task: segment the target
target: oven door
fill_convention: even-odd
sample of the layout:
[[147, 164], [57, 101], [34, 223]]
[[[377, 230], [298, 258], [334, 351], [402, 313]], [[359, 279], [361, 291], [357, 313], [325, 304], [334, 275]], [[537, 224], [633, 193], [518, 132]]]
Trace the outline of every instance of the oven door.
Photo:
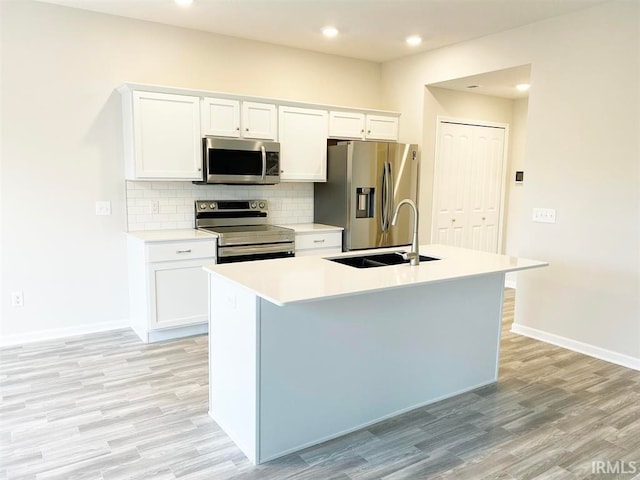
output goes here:
[[218, 247], [217, 263], [221, 264], [248, 261], [281, 258], [294, 257], [295, 243], [293, 242], [253, 245]]
[[205, 182], [209, 184], [275, 184], [280, 182], [279, 144], [272, 142], [266, 142], [242, 140], [234, 140], [204, 137], [203, 142], [203, 155], [205, 178]]

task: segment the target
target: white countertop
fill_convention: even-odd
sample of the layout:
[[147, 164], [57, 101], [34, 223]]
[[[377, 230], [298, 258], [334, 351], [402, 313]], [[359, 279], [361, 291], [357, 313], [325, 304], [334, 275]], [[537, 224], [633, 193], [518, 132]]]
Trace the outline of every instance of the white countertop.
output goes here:
[[318, 233], [336, 231], [341, 231], [344, 229], [341, 227], [333, 226], [321, 224], [313, 223], [302, 223], [300, 224], [281, 224], [277, 225], [279, 226], [292, 229], [297, 233]]
[[[169, 229], [167, 230], [154, 230], [126, 232], [129, 236], [145, 242], [170, 241], [202, 239], [211, 238], [217, 238], [216, 233], [193, 229]], [[301, 224], [295, 224], [277, 225], [283, 227], [292, 229], [297, 233], [308, 233], [312, 232], [317, 233], [335, 231], [342, 231], [342, 227], [311, 223], [303, 223]]]
[[214, 275], [219, 275], [253, 292], [257, 295], [277, 305], [283, 306], [289, 304], [391, 289], [493, 273], [516, 271], [546, 266], [546, 262], [481, 252], [442, 245], [424, 245], [420, 247], [420, 254], [442, 259], [437, 261], [423, 262], [414, 268], [407, 264], [360, 269], [327, 260], [327, 258], [394, 251], [408, 251], [406, 247], [350, 252], [327, 256], [312, 256], [204, 266], [205, 270]]
[[186, 240], [209, 239], [216, 239], [218, 236], [213, 233], [195, 229], [182, 229], [180, 230], [152, 230], [142, 231], [126, 232], [129, 236], [145, 242], [171, 241]]

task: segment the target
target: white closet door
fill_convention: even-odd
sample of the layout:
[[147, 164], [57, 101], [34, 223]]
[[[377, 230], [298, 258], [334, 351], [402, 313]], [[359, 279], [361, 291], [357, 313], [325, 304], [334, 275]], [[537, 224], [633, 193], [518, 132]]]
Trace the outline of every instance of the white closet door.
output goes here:
[[505, 128], [501, 128], [444, 122], [440, 122], [439, 128], [438, 149], [436, 153], [436, 161], [434, 191], [434, 210], [432, 236], [432, 242], [497, 253], [500, 246], [500, 226], [503, 183]]

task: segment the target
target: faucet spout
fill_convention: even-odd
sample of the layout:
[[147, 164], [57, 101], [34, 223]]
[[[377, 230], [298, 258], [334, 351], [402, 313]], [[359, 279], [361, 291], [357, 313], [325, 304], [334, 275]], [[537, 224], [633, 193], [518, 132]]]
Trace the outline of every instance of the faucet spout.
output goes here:
[[418, 231], [419, 217], [418, 210], [414, 202], [410, 199], [403, 199], [397, 204], [394, 215], [392, 221], [392, 225], [396, 225], [400, 208], [405, 204], [410, 206], [413, 211], [414, 216], [413, 217], [414, 220], [413, 225], [413, 232], [411, 252], [407, 255], [410, 260], [410, 265], [413, 266], [419, 265]]

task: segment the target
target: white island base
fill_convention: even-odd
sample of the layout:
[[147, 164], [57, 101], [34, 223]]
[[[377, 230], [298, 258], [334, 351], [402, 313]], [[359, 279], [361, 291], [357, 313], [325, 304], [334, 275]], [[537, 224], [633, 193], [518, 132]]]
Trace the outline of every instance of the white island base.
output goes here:
[[210, 270], [210, 414], [253, 463], [261, 463], [364, 427], [384, 419], [497, 381], [497, 373], [504, 280], [504, 271], [343, 296], [277, 305], [235, 281]]

